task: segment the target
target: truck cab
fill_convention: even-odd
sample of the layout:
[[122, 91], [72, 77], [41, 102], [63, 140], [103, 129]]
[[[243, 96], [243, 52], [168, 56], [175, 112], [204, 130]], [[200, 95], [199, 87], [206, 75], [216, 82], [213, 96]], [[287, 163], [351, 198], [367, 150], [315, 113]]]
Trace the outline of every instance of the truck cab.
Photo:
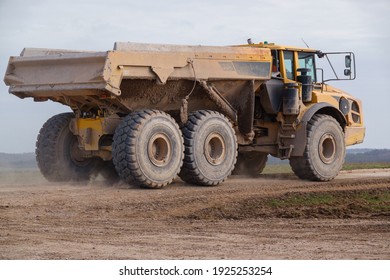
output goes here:
[[[259, 153], [258, 158], [264, 158], [267, 153], [282, 159], [288, 159], [295, 174], [300, 178], [323, 181], [328, 181], [336, 176], [344, 163], [345, 153], [345, 147], [363, 142], [365, 133], [361, 101], [349, 94], [327, 83], [328, 81], [349, 80], [354, 80], [356, 76], [355, 55], [351, 52], [335, 52], [325, 53], [316, 49], [283, 46], [265, 42], [256, 44], [249, 44], [248, 47], [269, 48], [272, 56], [271, 79], [263, 84], [256, 94], [254, 127], [256, 135], [253, 145], [240, 147], [238, 165], [245, 165], [248, 160], [248, 155], [255, 152]], [[338, 63], [334, 64], [334, 58], [338, 58]], [[344, 68], [341, 75], [338, 68]], [[253, 161], [249, 164], [255, 166]], [[341, 59], [344, 65], [340, 65]], [[324, 79], [324, 73], [328, 76]], [[323, 69], [320, 65], [325, 65]]]
[[[324, 53], [318, 50], [292, 47], [280, 46], [273, 44], [262, 43], [258, 47], [263, 47], [267, 46], [271, 49], [271, 53], [273, 58], [272, 71], [272, 77], [279, 77], [283, 80], [284, 84], [295, 82], [299, 82], [301, 89], [304, 85], [301, 81], [302, 75], [309, 76], [312, 84], [311, 93], [311, 98], [300, 97], [304, 107], [300, 114], [303, 117], [311, 107], [317, 108], [319, 103], [326, 103], [330, 106], [327, 111], [339, 121], [344, 130], [345, 134], [346, 146], [363, 142], [365, 131], [362, 110], [362, 102], [348, 93], [326, 83], [326, 82], [331, 81], [352, 80], [356, 78], [355, 55], [351, 52], [338, 52]], [[344, 56], [345, 61], [344, 78], [337, 74], [331, 60], [330, 56]], [[317, 66], [317, 60], [327, 60], [335, 77], [324, 80], [324, 69]]]

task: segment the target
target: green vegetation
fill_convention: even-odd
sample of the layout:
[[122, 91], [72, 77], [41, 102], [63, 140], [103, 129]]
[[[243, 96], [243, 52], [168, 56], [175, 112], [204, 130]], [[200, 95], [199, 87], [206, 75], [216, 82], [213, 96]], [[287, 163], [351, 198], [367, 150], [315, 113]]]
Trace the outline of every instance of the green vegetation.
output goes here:
[[390, 162], [368, 162], [366, 163], [348, 163], [344, 164], [343, 170], [349, 170], [366, 169], [375, 169], [390, 168]]
[[329, 204], [334, 204], [336, 202], [336, 198], [333, 196], [327, 193], [322, 194], [320, 193], [314, 193], [316, 194], [302, 195], [295, 195], [288, 197], [277, 198], [273, 198], [267, 201], [267, 205], [274, 208], [283, 207], [287, 207], [304, 206], [308, 207], [312, 206], [316, 206], [326, 204], [331, 205]]
[[361, 192], [356, 195], [356, 200], [358, 200], [363, 203], [365, 202], [367, 207], [368, 207], [372, 210], [377, 211], [387, 211], [389, 215], [390, 213], [390, 190], [388, 189], [380, 193]]
[[[224, 203], [205, 208], [195, 212], [188, 216], [188, 218], [197, 219], [231, 219], [235, 220], [248, 219], [279, 218], [325, 218], [338, 219], [359, 218], [370, 219], [383, 218], [388, 219], [390, 216], [390, 187], [385, 187], [365, 190], [350, 190], [322, 192], [291, 192], [267, 198], [265, 198], [261, 195], [234, 201], [228, 204]], [[381, 184], [385, 186], [390, 183], [390, 178], [384, 181], [370, 182], [374, 185]]]
[[338, 207], [342, 205], [349, 207], [358, 205], [370, 212], [377, 211], [390, 211], [390, 189], [380, 189], [376, 190], [340, 192], [314, 193], [309, 194], [305, 193], [289, 194], [277, 198], [273, 198], [266, 201], [267, 205], [273, 208], [277, 208], [281, 207], [285, 208], [308, 207], [314, 207], [321, 206], [330, 208], [331, 207]]

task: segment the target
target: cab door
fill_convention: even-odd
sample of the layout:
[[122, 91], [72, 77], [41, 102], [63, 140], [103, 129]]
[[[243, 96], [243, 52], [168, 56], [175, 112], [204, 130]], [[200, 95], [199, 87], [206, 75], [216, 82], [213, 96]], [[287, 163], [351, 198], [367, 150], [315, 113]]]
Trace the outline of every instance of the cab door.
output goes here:
[[301, 52], [288, 50], [280, 51], [281, 70], [281, 74], [286, 84], [287, 82], [297, 81], [297, 77], [302, 74], [300, 70], [305, 69], [306, 74], [312, 77], [312, 81], [314, 82], [316, 81], [315, 60], [314, 53], [310, 52]]

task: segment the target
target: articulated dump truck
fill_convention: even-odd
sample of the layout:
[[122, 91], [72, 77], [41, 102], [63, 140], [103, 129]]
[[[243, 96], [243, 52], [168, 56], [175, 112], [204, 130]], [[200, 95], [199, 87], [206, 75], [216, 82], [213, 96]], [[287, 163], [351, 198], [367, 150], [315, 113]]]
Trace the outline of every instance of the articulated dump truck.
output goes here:
[[[9, 87], [9, 92], [21, 98], [31, 97], [38, 102], [50, 100], [69, 106], [72, 112], [59, 114], [52, 117], [41, 127], [36, 144], [36, 157], [41, 173], [50, 181], [88, 180], [96, 171], [109, 180], [120, 180], [143, 187], [160, 188], [169, 184], [178, 176], [190, 184], [212, 186], [220, 184], [231, 174], [259, 174], [265, 166], [268, 155], [289, 160], [292, 169], [299, 178], [318, 181], [327, 181], [336, 177], [344, 163], [346, 146], [361, 143], [365, 134], [361, 101], [325, 82], [316, 68], [316, 60], [330, 55], [317, 50], [282, 46], [264, 43], [224, 47], [138, 44], [134, 43], [115, 43], [113, 51], [93, 52], [47, 49], [24, 49], [20, 56], [10, 58], [4, 81]], [[345, 57], [344, 79], [355, 79], [355, 58], [353, 52], [339, 53]]]

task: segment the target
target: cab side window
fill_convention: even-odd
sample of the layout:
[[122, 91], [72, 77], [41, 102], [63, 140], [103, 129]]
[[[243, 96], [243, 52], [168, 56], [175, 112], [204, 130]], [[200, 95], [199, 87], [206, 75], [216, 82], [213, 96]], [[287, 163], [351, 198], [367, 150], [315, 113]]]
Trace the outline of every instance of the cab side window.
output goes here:
[[294, 56], [292, 51], [284, 51], [284, 62], [286, 73], [286, 77], [289, 79], [294, 80], [294, 66], [293, 62], [294, 60]]
[[312, 53], [299, 52], [298, 55], [298, 61], [299, 65], [298, 68], [304, 68], [309, 69], [309, 72], [306, 74], [312, 77], [312, 81], [315, 82], [316, 80], [315, 74], [316, 74], [314, 61], [314, 54]]
[[272, 77], [280, 77], [280, 66], [279, 62], [278, 51], [274, 50], [271, 50], [272, 60]]

